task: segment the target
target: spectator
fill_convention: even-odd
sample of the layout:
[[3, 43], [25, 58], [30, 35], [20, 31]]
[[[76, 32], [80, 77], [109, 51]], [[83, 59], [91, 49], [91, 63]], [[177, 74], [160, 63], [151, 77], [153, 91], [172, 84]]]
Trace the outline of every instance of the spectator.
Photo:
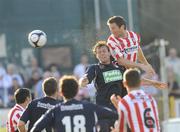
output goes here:
[[34, 93], [36, 84], [42, 79], [38, 71], [36, 70], [32, 72], [32, 76], [27, 82], [25, 86], [25, 87], [29, 88], [32, 94], [32, 99], [34, 99]]
[[172, 69], [175, 74], [175, 80], [177, 80], [179, 84], [180, 82], [180, 71], [179, 73], [180, 65], [180, 59], [177, 55], [177, 52], [175, 48], [171, 48], [168, 53], [168, 55], [165, 59], [165, 66], [168, 71], [169, 68]]
[[20, 87], [22, 87], [24, 83], [21, 77], [17, 72], [15, 69], [16, 69], [15, 65], [13, 64], [8, 64], [7, 67], [7, 74], [4, 75], [3, 78], [4, 95], [4, 103], [5, 107], [7, 106], [8, 102], [8, 89], [12, 87], [13, 85], [13, 77], [17, 77], [16, 78]]
[[35, 97], [35, 98], [39, 98], [44, 96], [42, 89], [42, 85], [43, 81], [49, 77], [53, 76], [51, 75], [53, 74], [49, 71], [45, 71], [43, 75], [43, 78], [37, 82], [37, 85], [36, 83], [34, 91]]
[[31, 58], [31, 63], [30, 68], [29, 66], [26, 70], [28, 78], [31, 78], [32, 76], [33, 71], [37, 71], [41, 77], [43, 73], [43, 71], [39, 66], [36, 58]]
[[82, 54], [80, 61], [80, 64], [77, 64], [75, 67], [73, 72], [75, 77], [78, 79], [82, 77], [84, 74], [88, 65], [88, 56], [86, 54]]
[[12, 81], [13, 79], [12, 83], [13, 82], [12, 88], [11, 86], [8, 90], [8, 99], [9, 103], [8, 101], [8, 107], [11, 107], [15, 105], [15, 101], [14, 94], [17, 89], [21, 88], [21, 86], [20, 86], [16, 77], [13, 77]]

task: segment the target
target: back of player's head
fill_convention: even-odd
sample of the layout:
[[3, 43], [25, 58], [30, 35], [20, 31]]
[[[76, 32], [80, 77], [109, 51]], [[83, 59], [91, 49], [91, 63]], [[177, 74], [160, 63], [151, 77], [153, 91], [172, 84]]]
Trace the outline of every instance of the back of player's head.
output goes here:
[[137, 69], [127, 69], [124, 74], [123, 76], [123, 80], [129, 89], [130, 88], [136, 88], [140, 86], [141, 80], [140, 71]]
[[120, 28], [123, 24], [124, 25], [124, 29], [126, 29], [126, 23], [125, 19], [121, 16], [112, 16], [114, 17], [110, 17], [107, 22], [107, 25], [114, 23]]
[[54, 95], [58, 90], [58, 84], [56, 78], [52, 77], [50, 77], [44, 80], [42, 85], [43, 91], [45, 94], [45, 95], [50, 96]]
[[21, 104], [25, 102], [27, 98], [31, 98], [31, 94], [29, 89], [25, 88], [20, 88], [16, 90], [14, 94], [15, 101], [17, 104]]
[[74, 76], [63, 76], [60, 80], [60, 90], [64, 98], [65, 97], [67, 99], [71, 99], [75, 97], [78, 91], [78, 86], [79, 88], [77, 80]]
[[106, 41], [98, 41], [94, 46], [92, 50], [94, 55], [96, 55], [97, 51], [97, 49], [98, 49], [102, 47], [106, 47], [109, 52], [110, 50], [108, 46], [107, 47]]

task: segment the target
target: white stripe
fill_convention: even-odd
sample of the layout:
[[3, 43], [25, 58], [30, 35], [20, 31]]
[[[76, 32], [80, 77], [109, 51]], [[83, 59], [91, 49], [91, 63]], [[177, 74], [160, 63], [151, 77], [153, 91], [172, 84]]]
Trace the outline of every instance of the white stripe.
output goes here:
[[[98, 120], [97, 113], [95, 111], [94, 114], [95, 124], [97, 124]], [[96, 126], [93, 127], [93, 132], [96, 132]]]
[[132, 31], [133, 37], [134, 38], [135, 38], [136, 45], [138, 45], [138, 39], [137, 35], [133, 32]]

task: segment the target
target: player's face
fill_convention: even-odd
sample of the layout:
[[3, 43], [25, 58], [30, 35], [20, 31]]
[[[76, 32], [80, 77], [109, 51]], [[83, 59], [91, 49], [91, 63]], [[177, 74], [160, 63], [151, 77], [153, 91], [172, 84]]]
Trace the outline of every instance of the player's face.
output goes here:
[[106, 64], [110, 63], [110, 53], [107, 48], [106, 46], [102, 46], [102, 47], [96, 49], [96, 57], [99, 61], [100, 62]]
[[120, 30], [120, 29], [116, 23], [111, 23], [110, 25], [109, 23], [109, 28], [112, 34], [116, 36], [117, 38], [119, 36]]
[[123, 26], [119, 27], [116, 23], [111, 23], [110, 25], [109, 23], [109, 28], [111, 32], [115, 37], [119, 37], [122, 32], [123, 32], [123, 28], [125, 28]]

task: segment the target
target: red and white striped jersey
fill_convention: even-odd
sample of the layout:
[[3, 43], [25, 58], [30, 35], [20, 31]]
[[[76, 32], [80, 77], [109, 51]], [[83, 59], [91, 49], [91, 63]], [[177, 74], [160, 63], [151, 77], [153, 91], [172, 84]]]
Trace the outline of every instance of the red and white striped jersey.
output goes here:
[[10, 110], [10, 112], [8, 114], [7, 129], [8, 132], [13, 132], [17, 131], [17, 125], [20, 118], [24, 111], [24, 108], [21, 106], [17, 104]]
[[115, 60], [116, 60], [121, 57], [122, 57], [131, 61], [136, 62], [137, 60], [138, 49], [140, 44], [140, 36], [135, 33], [131, 31], [127, 31], [127, 35], [129, 35], [125, 38], [116, 38], [113, 34], [109, 36], [108, 40], [107, 41], [107, 45], [109, 46], [111, 54]]
[[160, 132], [159, 120], [158, 115], [158, 110], [157, 105], [155, 100], [152, 96], [147, 94], [142, 90], [135, 90], [131, 92], [123, 98], [121, 100], [118, 105], [119, 111], [118, 109], [119, 115], [119, 119], [120, 123], [119, 125], [119, 129], [121, 132], [124, 131], [127, 123], [132, 132]]

